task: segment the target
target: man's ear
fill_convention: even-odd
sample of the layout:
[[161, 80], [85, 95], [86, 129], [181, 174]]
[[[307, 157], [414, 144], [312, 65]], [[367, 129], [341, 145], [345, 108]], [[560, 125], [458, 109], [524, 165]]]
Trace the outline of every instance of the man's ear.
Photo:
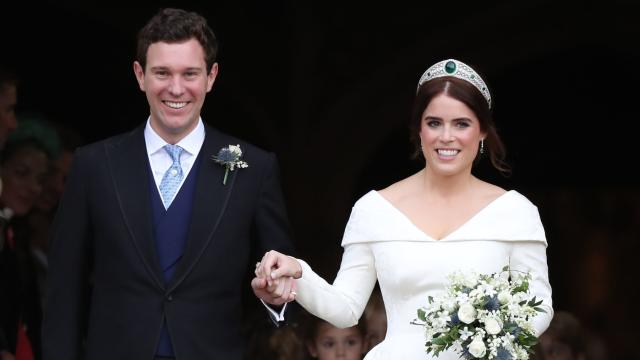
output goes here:
[[140, 90], [145, 91], [144, 80], [144, 70], [140, 63], [138, 61], [134, 61], [133, 66], [134, 73], [135, 75], [140, 88]]
[[207, 93], [211, 90], [217, 76], [219, 70], [219, 66], [217, 62], [212, 65], [211, 71], [207, 74]]

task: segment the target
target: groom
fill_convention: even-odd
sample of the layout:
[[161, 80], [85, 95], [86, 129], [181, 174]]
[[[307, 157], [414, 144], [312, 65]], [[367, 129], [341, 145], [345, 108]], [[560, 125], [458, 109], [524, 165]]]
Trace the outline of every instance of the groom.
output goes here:
[[[134, 63], [135, 76], [149, 103], [150, 118], [133, 131], [81, 148], [76, 152], [64, 195], [57, 214], [51, 240], [49, 284], [43, 332], [44, 360], [109, 359], [242, 359], [245, 345], [241, 332], [243, 288], [257, 258], [269, 248], [291, 251], [289, 227], [279, 181], [275, 156], [203, 124], [200, 113], [206, 95], [211, 89], [218, 73], [216, 60], [217, 40], [201, 15], [176, 9], [164, 9], [154, 16], [139, 33], [137, 59]], [[240, 152], [218, 153], [238, 144]], [[226, 163], [215, 162], [212, 157], [225, 157]], [[229, 168], [240, 161], [249, 166]]]

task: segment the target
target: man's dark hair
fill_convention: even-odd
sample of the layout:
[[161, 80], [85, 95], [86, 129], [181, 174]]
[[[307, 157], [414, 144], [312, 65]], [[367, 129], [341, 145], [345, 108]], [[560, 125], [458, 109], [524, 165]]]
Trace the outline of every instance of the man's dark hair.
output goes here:
[[147, 24], [142, 28], [138, 34], [137, 49], [137, 60], [144, 70], [146, 66], [147, 51], [150, 45], [154, 43], [161, 42], [174, 43], [186, 41], [192, 38], [196, 39], [204, 49], [207, 71], [210, 72], [213, 65], [216, 61], [218, 47], [218, 43], [215, 35], [211, 28], [207, 25], [206, 19], [197, 13], [173, 8], [164, 8], [151, 18]]

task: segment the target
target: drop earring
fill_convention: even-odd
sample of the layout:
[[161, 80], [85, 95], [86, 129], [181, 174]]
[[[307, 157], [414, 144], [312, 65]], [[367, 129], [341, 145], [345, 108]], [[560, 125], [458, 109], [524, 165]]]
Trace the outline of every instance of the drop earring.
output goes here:
[[484, 139], [481, 139], [480, 145], [480, 149], [479, 151], [481, 155], [484, 154]]

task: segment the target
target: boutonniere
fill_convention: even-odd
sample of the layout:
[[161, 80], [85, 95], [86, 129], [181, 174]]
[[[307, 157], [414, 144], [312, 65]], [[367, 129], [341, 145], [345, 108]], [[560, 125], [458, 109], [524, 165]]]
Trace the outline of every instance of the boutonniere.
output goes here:
[[228, 173], [236, 168], [247, 168], [248, 164], [244, 161], [240, 160], [242, 156], [242, 151], [239, 145], [229, 145], [220, 149], [217, 155], [212, 156], [212, 159], [216, 162], [224, 166], [225, 166], [225, 173], [223, 181], [223, 185], [227, 185], [226, 184]]

